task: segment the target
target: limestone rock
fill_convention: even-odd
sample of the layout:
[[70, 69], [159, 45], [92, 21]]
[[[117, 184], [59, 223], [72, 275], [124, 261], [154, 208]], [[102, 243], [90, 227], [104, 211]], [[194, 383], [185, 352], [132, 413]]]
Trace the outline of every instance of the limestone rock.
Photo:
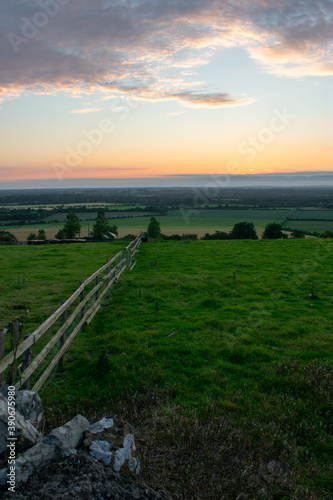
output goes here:
[[[88, 427], [89, 423], [87, 419], [80, 415], [78, 415], [69, 422], [63, 426], [53, 430], [45, 437], [43, 441], [38, 443], [16, 459], [15, 469], [17, 486], [19, 486], [27, 481], [31, 474], [43, 466], [64, 455], [67, 451], [71, 450], [79, 445], [83, 438], [84, 432]], [[0, 474], [0, 486], [2, 477]], [[36, 431], [33, 426], [30, 426]]]
[[131, 473], [138, 474], [140, 469], [140, 464], [135, 452], [136, 450], [132, 426], [117, 416], [105, 418], [90, 426], [85, 433], [84, 445], [92, 456], [112, 468], [114, 472]]
[[63, 426], [53, 430], [44, 438], [43, 442], [59, 448], [63, 452], [77, 447], [81, 443], [83, 439], [84, 433], [89, 427], [89, 421], [84, 417], [80, 415], [76, 415], [71, 421], [67, 423]]
[[[42, 439], [42, 436], [30, 422], [25, 420], [23, 416], [19, 413], [15, 407], [15, 436], [11, 436], [17, 438], [16, 445], [16, 452], [33, 445]], [[8, 440], [8, 400], [0, 393], [0, 455], [7, 450]]]
[[16, 392], [16, 408], [26, 420], [30, 422], [36, 429], [40, 431], [42, 427], [43, 419], [43, 411], [42, 402], [39, 396], [36, 392], [28, 390], [24, 390]]

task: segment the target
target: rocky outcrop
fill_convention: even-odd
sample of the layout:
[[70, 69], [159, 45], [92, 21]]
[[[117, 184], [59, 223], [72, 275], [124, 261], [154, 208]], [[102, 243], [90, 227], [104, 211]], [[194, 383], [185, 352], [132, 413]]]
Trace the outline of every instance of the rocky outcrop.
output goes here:
[[[42, 436], [29, 420], [26, 420], [22, 414], [18, 411], [16, 406], [15, 411], [15, 432], [13, 438], [16, 438], [16, 452], [21, 451], [33, 445], [42, 439]], [[4, 395], [0, 393], [0, 456], [5, 454], [9, 443], [8, 438], [8, 414], [10, 410], [8, 410], [8, 401]]]
[[[42, 406], [38, 395], [31, 391], [19, 391], [15, 394], [16, 408], [16, 426], [15, 431], [21, 442], [30, 448], [15, 459], [14, 471], [15, 497], [19, 499], [47, 498], [58, 499], [74, 498], [99, 499], [125, 499], [148, 500], [171, 499], [165, 491], [157, 492], [145, 485], [139, 484], [135, 479], [140, 469], [140, 465], [136, 450], [133, 427], [128, 423], [116, 415], [106, 417], [91, 425], [85, 417], [78, 415], [63, 426], [53, 430], [44, 439], [37, 429], [42, 425]], [[7, 390], [3, 388], [0, 392], [0, 447], [5, 458], [8, 442], [8, 401], [5, 396]], [[10, 498], [8, 491], [8, 479], [14, 468], [9, 466], [0, 470], [0, 497]], [[24, 450], [18, 447], [16, 451]]]
[[[83, 417], [78, 415], [65, 425], [54, 430], [41, 441], [17, 458], [15, 465], [15, 481], [17, 488], [26, 482], [31, 475], [41, 467], [46, 465], [59, 458], [69, 452], [75, 452], [75, 448], [82, 442], [84, 431], [88, 428], [89, 424], [88, 420]], [[0, 471], [0, 487], [5, 487], [8, 476], [8, 469], [4, 469]]]
[[106, 466], [110, 466], [115, 472], [132, 473], [138, 474], [140, 469], [139, 461], [136, 456], [136, 450], [132, 426], [117, 416], [111, 418], [104, 418], [95, 424], [91, 425], [85, 433], [85, 439], [84, 444], [91, 456], [103, 462]]
[[7, 500], [13, 499], [18, 500], [71, 500], [75, 499], [84, 500], [171, 500], [170, 495], [162, 488], [157, 491], [139, 481], [135, 480], [132, 476], [114, 472], [111, 467], [106, 467], [102, 462], [95, 459], [82, 449], [80, 449], [75, 453], [41, 468], [13, 495], [4, 494], [3, 498]]
[[42, 402], [39, 396], [36, 392], [28, 390], [24, 390], [16, 392], [16, 410], [39, 431], [41, 431], [43, 422], [43, 411]]

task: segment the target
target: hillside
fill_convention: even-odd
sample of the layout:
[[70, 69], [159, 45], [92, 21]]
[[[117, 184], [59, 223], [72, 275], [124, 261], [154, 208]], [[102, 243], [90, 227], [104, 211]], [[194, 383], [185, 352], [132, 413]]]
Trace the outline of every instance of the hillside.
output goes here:
[[117, 412], [134, 424], [139, 433], [140, 453], [143, 458], [143, 478], [153, 485], [163, 484], [175, 498], [206, 498], [323, 499], [332, 491], [332, 385], [333, 379], [331, 342], [333, 274], [331, 263], [333, 247], [329, 240], [197, 242], [167, 242], [142, 244], [133, 270], [125, 273], [102, 309], [66, 357], [65, 372], [58, 375], [42, 393], [52, 425], [58, 425], [78, 412], [91, 417]]

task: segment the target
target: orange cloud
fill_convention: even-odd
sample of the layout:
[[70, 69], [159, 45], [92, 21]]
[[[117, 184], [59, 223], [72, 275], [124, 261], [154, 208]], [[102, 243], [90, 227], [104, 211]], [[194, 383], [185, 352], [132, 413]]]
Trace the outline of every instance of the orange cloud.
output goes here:
[[102, 110], [102, 108], [81, 108], [79, 109], [71, 110], [70, 113], [75, 114], [83, 114], [87, 113], [98, 112]]

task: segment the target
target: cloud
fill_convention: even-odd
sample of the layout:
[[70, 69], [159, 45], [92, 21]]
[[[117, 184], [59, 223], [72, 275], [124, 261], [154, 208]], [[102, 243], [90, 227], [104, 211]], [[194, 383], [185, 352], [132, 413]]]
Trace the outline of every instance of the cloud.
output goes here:
[[203, 94], [191, 92], [183, 92], [176, 94], [170, 96], [175, 98], [181, 103], [187, 106], [194, 107], [217, 107], [234, 106], [238, 106], [250, 104], [254, 102], [254, 99], [248, 98], [238, 98], [229, 94], [221, 93], [209, 93]]
[[147, 91], [137, 93], [136, 99], [151, 102], [172, 100], [176, 100], [181, 104], [187, 107], [194, 107], [192, 108], [205, 107], [207, 108], [212, 107], [219, 107], [236, 106], [247, 105], [256, 101], [254, 99], [234, 96], [224, 93], [202, 93], [189, 91], [173, 92], [161, 92]]
[[333, 47], [331, 34], [333, 19], [333, 2], [329, 0], [170, 0], [51, 0], [5, 0], [0, 3], [1, 28], [0, 37], [0, 100], [14, 98], [25, 92], [44, 94], [64, 91], [75, 97], [101, 90], [126, 96], [156, 100], [176, 98], [183, 105], [216, 107], [249, 104], [252, 99], [240, 99], [232, 94], [232, 89], [223, 89], [211, 93], [205, 82], [190, 81], [196, 69], [209, 61], [217, 47], [244, 47], [252, 58], [260, 62], [266, 71], [289, 77], [313, 75], [321, 76], [333, 73], [332, 57]]
[[81, 114], [88, 113], [97, 112], [102, 110], [102, 108], [82, 108], [78, 109], [75, 109], [70, 111], [70, 113], [75, 114]]

